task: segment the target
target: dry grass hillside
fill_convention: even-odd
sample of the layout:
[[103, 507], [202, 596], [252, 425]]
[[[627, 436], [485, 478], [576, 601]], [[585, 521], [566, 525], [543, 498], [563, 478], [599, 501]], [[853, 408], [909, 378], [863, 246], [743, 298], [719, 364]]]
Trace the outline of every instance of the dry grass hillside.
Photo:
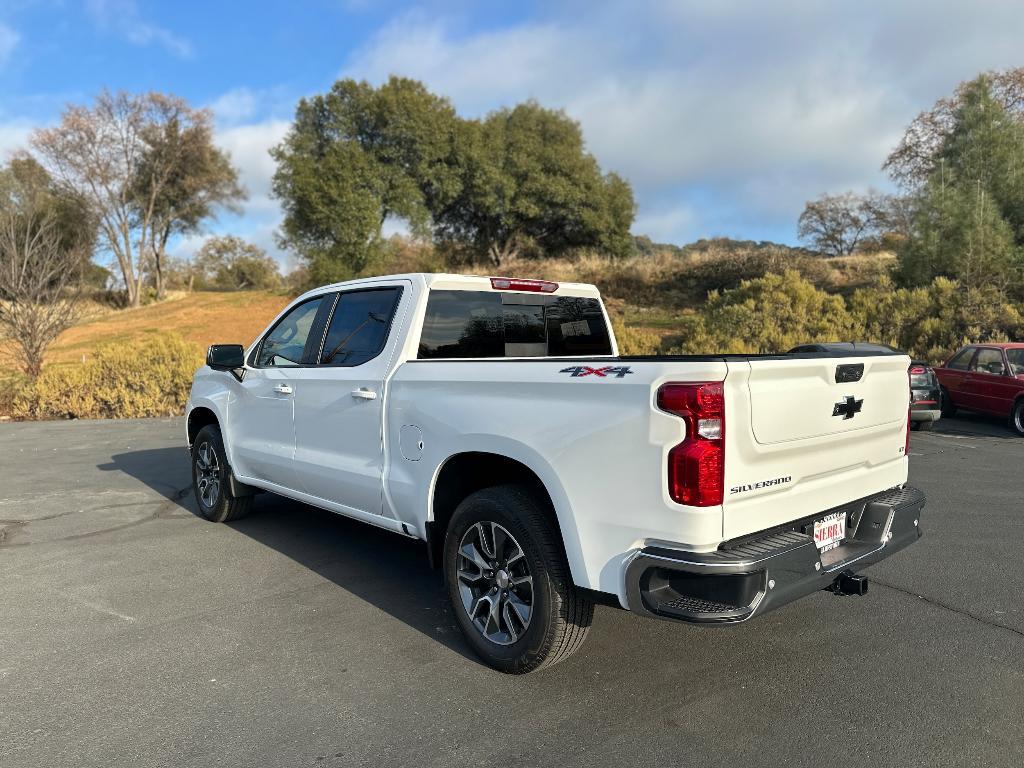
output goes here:
[[[62, 334], [48, 351], [46, 362], [50, 367], [83, 363], [99, 345], [109, 342], [131, 342], [159, 334], [176, 333], [203, 349], [214, 342], [234, 342], [247, 343], [255, 337], [289, 300], [287, 296], [277, 293], [255, 291], [251, 292], [207, 292], [173, 295], [164, 301], [134, 309], [115, 310], [94, 306], [87, 309], [85, 320]], [[4, 347], [0, 377], [9, 378], [17, 374], [9, 348]]]
[[[624, 353], [653, 353], [676, 344], [683, 319], [703, 304], [709, 291], [733, 287], [742, 280], [794, 268], [817, 286], [831, 292], [846, 293], [870, 283], [891, 269], [894, 258], [886, 253], [825, 260], [791, 248], [773, 247], [743, 251], [716, 248], [712, 241], [711, 247], [680, 252], [666, 252], [613, 261], [594, 256], [568, 260], [511, 260], [496, 268], [464, 268], [461, 272], [595, 283], [605, 296]], [[283, 293], [254, 291], [181, 293], [137, 309], [117, 310], [99, 306], [90, 307], [86, 319], [60, 336], [47, 353], [46, 368], [69, 371], [89, 361], [99, 346], [111, 342], [127, 346], [158, 336], [177, 334], [200, 351], [214, 342], [249, 344], [291, 298]], [[22, 380], [8, 349], [0, 342], [0, 383], [7, 382], [6, 391], [17, 391]], [[416, 255], [391, 263], [389, 272], [418, 271], [434, 266]], [[0, 414], [11, 410], [0, 396]]]

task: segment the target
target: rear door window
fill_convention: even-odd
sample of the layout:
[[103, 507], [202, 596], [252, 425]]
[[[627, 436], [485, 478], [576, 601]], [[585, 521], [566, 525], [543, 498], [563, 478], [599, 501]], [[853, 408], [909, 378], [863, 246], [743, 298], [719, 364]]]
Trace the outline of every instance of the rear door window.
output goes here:
[[604, 315], [598, 299], [504, 292], [437, 290], [430, 293], [418, 352], [419, 359], [590, 356], [611, 354], [611, 343]]
[[329, 325], [319, 360], [321, 365], [343, 367], [354, 367], [373, 359], [380, 353], [386, 342], [401, 291], [397, 286], [377, 289], [350, 291], [340, 294]]

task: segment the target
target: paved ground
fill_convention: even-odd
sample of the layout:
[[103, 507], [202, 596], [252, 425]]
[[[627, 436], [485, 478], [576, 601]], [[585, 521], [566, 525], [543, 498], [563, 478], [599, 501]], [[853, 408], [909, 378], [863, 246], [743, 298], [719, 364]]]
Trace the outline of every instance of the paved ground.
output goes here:
[[1019, 766], [1024, 764], [1024, 625], [1021, 526], [1024, 444], [991, 419], [962, 418], [913, 437], [912, 480], [929, 494], [924, 539], [901, 555], [868, 571], [875, 580], [867, 598], [840, 598], [821, 593], [738, 628], [700, 629], [646, 620], [601, 607], [584, 651], [547, 672], [516, 679], [492, 672], [471, 657], [446, 608], [441, 586], [418, 544], [275, 497], [259, 497], [255, 516], [230, 526], [209, 524], [193, 515], [179, 421], [0, 424], [0, 764], [6, 768], [69, 766], [529, 766], [724, 765]]

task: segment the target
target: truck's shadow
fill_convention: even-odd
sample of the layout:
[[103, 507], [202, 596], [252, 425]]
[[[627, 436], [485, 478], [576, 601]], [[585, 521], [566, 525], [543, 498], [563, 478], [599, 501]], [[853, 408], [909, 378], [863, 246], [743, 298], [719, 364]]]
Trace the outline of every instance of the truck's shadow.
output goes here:
[[[479, 661], [465, 643], [452, 616], [440, 574], [428, 567], [425, 544], [272, 494], [257, 495], [251, 516], [229, 524], [231, 528], [277, 551], [447, 647], [474, 661]], [[134, 477], [183, 509], [199, 517], [191, 490], [188, 459], [181, 447], [128, 452], [112, 456], [112, 461], [97, 468], [106, 471], [121, 471]]]

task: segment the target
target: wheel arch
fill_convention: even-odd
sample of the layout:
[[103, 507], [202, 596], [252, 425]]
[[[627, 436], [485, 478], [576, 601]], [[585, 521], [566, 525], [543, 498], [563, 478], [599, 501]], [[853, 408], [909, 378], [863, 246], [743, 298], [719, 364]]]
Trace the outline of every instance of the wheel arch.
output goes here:
[[459, 503], [471, 494], [484, 488], [510, 484], [522, 485], [530, 489], [551, 521], [559, 538], [575, 582], [579, 585], [583, 569], [578, 537], [562, 488], [544, 470], [538, 471], [522, 459], [495, 452], [473, 450], [453, 454], [440, 464], [435, 474], [430, 493], [426, 524], [428, 555], [433, 566], [439, 566], [446, 532], [452, 516]]
[[187, 418], [187, 438], [189, 450], [193, 445], [196, 437], [203, 428], [211, 424], [218, 426], [223, 434], [223, 428], [217, 415], [211, 408], [204, 406], [195, 406], [189, 412]]

